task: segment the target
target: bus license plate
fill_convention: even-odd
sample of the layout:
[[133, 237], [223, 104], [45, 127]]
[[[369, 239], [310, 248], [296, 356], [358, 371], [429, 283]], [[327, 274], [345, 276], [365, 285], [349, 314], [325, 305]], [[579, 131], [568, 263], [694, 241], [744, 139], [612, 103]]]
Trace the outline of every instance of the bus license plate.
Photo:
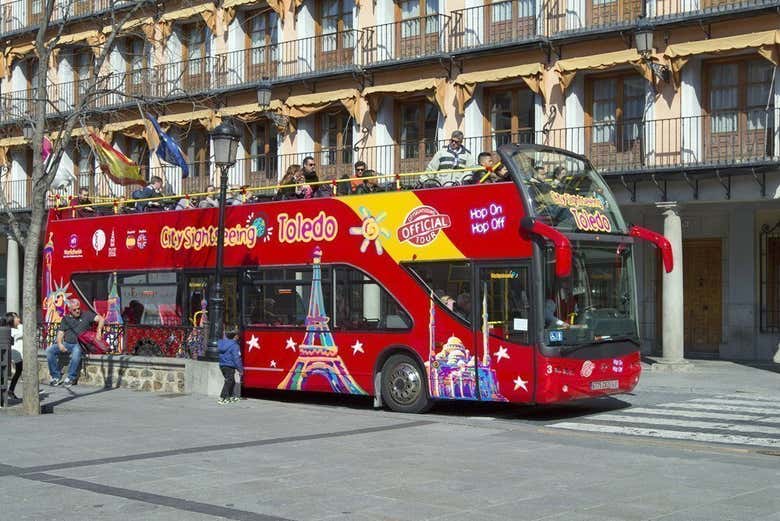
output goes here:
[[618, 389], [619, 385], [618, 380], [607, 380], [603, 381], [597, 381], [591, 382], [591, 390], [607, 390]]

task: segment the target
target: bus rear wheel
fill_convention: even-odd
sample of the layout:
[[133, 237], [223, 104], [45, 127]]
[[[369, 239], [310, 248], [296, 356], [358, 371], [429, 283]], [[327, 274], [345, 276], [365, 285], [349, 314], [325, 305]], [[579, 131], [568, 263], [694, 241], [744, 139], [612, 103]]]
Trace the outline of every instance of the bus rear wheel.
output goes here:
[[382, 368], [382, 386], [381, 391], [383, 400], [392, 411], [407, 413], [422, 413], [430, 409], [432, 402], [428, 396], [427, 381], [424, 373], [417, 362], [409, 356], [404, 354], [395, 354], [388, 358]]

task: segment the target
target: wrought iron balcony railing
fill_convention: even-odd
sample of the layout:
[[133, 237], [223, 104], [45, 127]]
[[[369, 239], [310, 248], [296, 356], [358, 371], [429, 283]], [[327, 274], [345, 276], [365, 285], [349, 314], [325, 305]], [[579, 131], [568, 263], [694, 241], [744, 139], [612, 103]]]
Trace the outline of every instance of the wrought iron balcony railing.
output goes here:
[[653, 1], [646, 0], [648, 18], [674, 19], [700, 15], [723, 14], [731, 13], [738, 11], [777, 6], [777, 2], [773, 0], [657, 0]]
[[24, 89], [0, 94], [0, 123], [7, 123], [21, 120], [27, 117], [34, 116], [33, 112], [34, 104], [32, 103], [33, 95], [32, 90]]
[[278, 52], [269, 53], [270, 62], [268, 67], [277, 69], [276, 78], [286, 78], [301, 77], [325, 73], [332, 73], [349, 70], [360, 64], [359, 50], [362, 45], [362, 32], [357, 30], [346, 30], [346, 31], [323, 34], [316, 36], [278, 43]]
[[220, 87], [230, 87], [256, 83], [264, 78], [271, 80], [278, 78], [280, 65], [280, 46], [276, 44], [268, 45], [233, 51], [223, 54], [222, 68], [218, 81]]
[[224, 55], [211, 56], [167, 63], [155, 67], [155, 84], [154, 95], [163, 98], [171, 96], [188, 95], [207, 91], [216, 87], [218, 78], [223, 70]]
[[463, 50], [504, 45], [528, 41], [535, 39], [539, 36], [543, 26], [541, 20], [536, 11], [536, 0], [506, 0], [479, 6], [453, 11], [452, 20], [450, 51], [454, 53]]
[[[46, 0], [11, 0], [0, 5], [0, 35], [34, 28], [41, 23], [46, 9]], [[56, 0], [50, 23], [54, 23], [71, 19], [88, 17], [111, 9], [115, 10], [134, 4], [132, 0], [125, 1], [107, 0]]]
[[450, 17], [442, 14], [433, 14], [427, 16], [414, 18], [366, 28], [363, 49], [363, 63], [368, 66], [422, 58], [439, 55], [448, 52], [448, 34], [450, 26]]

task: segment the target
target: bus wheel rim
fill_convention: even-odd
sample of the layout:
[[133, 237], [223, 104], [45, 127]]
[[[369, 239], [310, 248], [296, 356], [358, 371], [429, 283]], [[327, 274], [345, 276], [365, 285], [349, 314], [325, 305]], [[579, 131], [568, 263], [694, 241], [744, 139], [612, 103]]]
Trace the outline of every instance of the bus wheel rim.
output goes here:
[[404, 405], [408, 405], [416, 401], [422, 389], [420, 374], [416, 367], [409, 363], [401, 363], [394, 368], [390, 376], [389, 383], [390, 381], [389, 389], [392, 399], [398, 403]]

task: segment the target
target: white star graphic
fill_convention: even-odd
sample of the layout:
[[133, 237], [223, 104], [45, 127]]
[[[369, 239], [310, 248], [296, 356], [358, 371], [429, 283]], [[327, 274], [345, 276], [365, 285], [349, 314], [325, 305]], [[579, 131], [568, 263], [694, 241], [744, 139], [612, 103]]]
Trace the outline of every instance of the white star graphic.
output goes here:
[[526, 386], [527, 382], [529, 381], [524, 381], [521, 376], [518, 375], [516, 379], [512, 382], [515, 384], [514, 388], [515, 392], [517, 389], [522, 387], [523, 390], [527, 392], [528, 390]]
[[250, 352], [254, 349], [258, 349], [258, 351], [261, 347], [259, 343], [259, 338], [252, 334], [251, 339], [247, 341], [247, 347], [249, 352]]
[[503, 358], [510, 359], [510, 357], [507, 353], [507, 349], [503, 346], [500, 346], [498, 350], [494, 355], [497, 358], [496, 363], [501, 362], [499, 361]]
[[277, 366], [276, 362], [275, 360], [271, 360], [270, 365], [271, 368], [276, 368]]
[[292, 338], [291, 337], [287, 339], [285, 349], [291, 349], [294, 351], [296, 351], [296, 344]]
[[357, 354], [358, 352], [363, 353], [364, 353], [363, 345], [359, 340], [355, 340], [357, 341], [351, 346], [350, 346], [353, 350], [353, 355]]

